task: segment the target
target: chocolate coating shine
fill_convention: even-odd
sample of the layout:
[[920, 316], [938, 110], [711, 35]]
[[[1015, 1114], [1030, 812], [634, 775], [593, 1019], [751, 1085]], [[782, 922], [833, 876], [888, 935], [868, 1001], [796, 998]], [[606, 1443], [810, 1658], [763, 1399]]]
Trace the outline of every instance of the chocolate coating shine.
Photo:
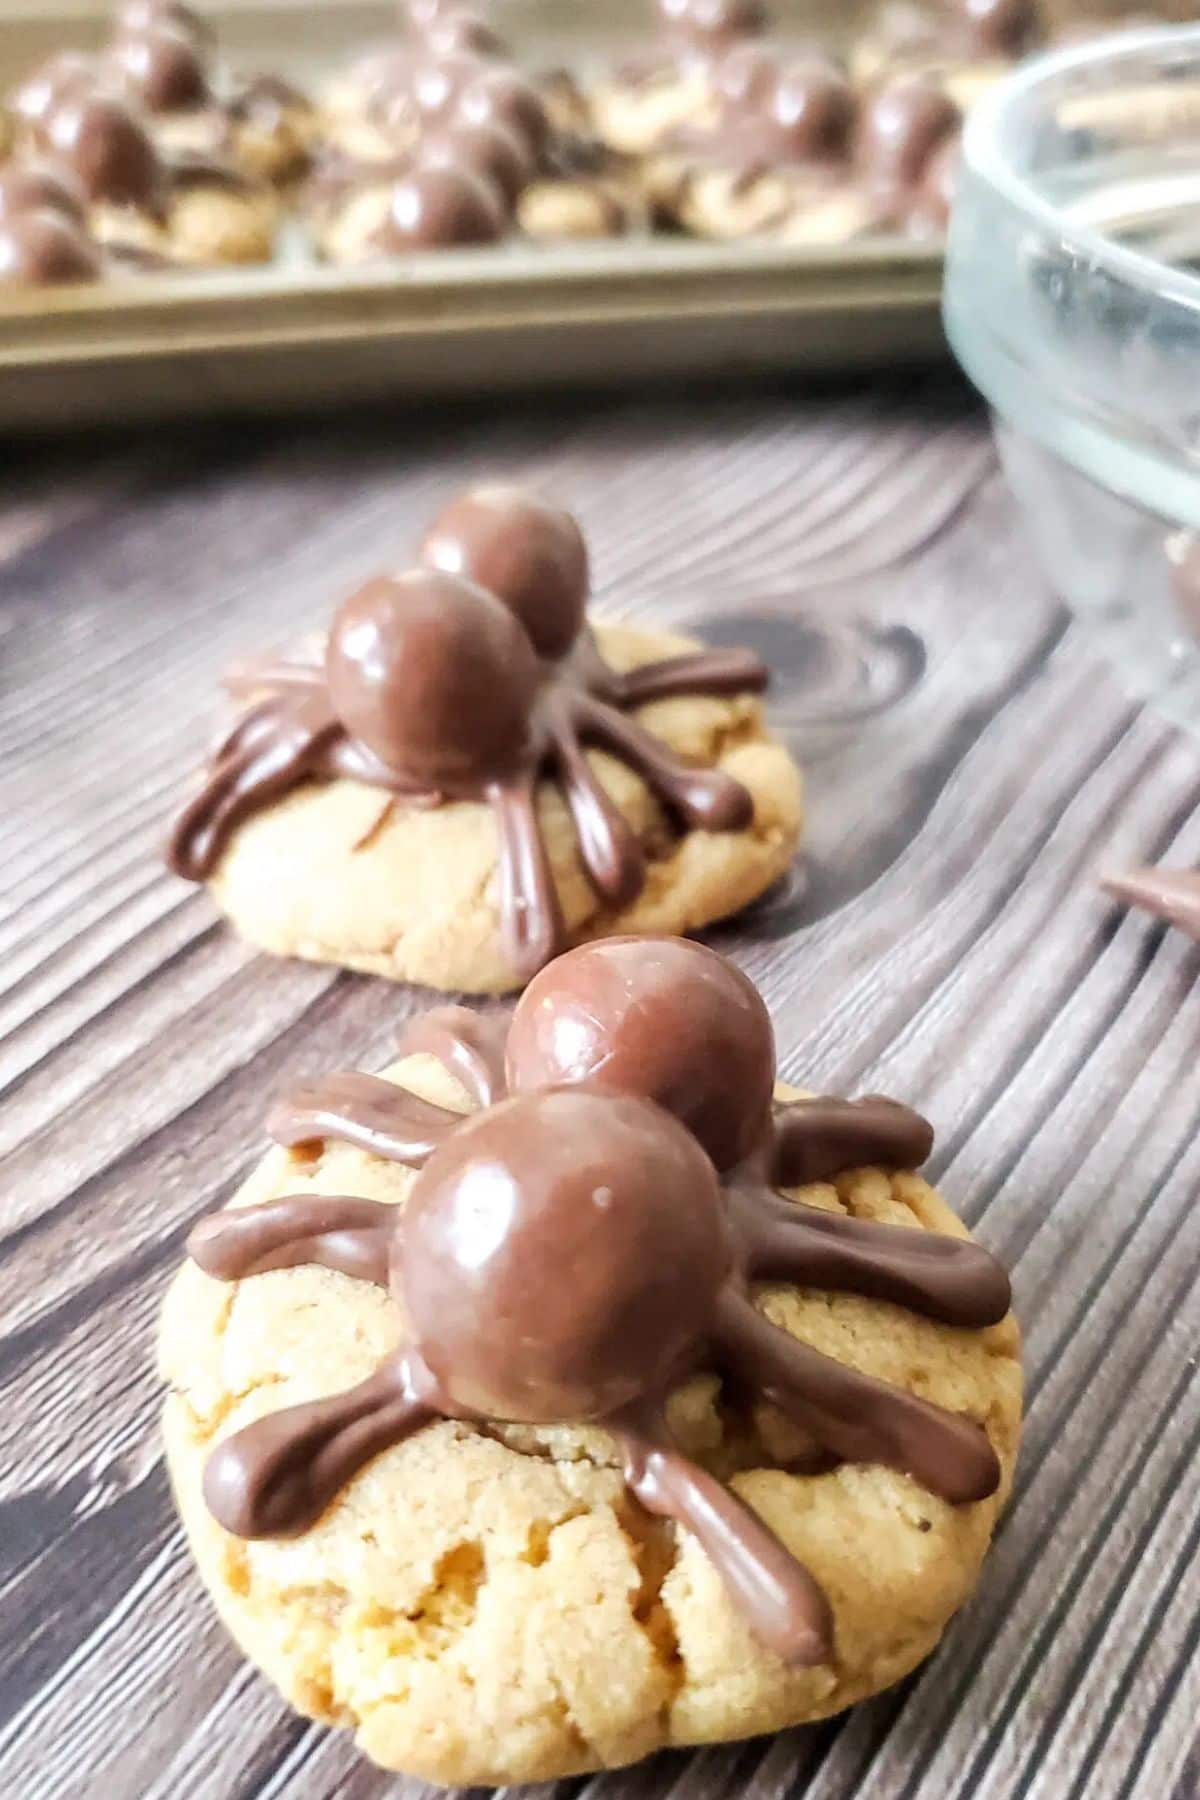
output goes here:
[[110, 51], [110, 61], [140, 102], [152, 113], [166, 113], [200, 106], [212, 99], [208, 74], [194, 35], [162, 22], [154, 27], [120, 36]]
[[858, 155], [866, 176], [873, 186], [886, 194], [917, 187], [933, 154], [960, 129], [961, 113], [951, 98], [936, 84], [919, 76], [897, 80], [880, 89], [865, 107], [859, 128]]
[[45, 210], [57, 214], [82, 228], [86, 222], [86, 196], [81, 184], [67, 167], [44, 158], [30, 157], [12, 161], [0, 168], [0, 219], [10, 219], [22, 213]]
[[61, 156], [77, 175], [91, 200], [149, 208], [160, 204], [165, 184], [165, 172], [150, 136], [128, 105], [116, 96], [98, 90], [81, 94], [70, 94], [42, 118], [36, 130], [42, 146], [51, 154]]
[[436, 158], [421, 163], [391, 186], [387, 216], [372, 238], [376, 248], [392, 254], [451, 245], [469, 246], [494, 242], [503, 236], [507, 227], [502, 192], [475, 170], [459, 162], [444, 162]]
[[388, 768], [412, 779], [413, 785], [470, 782], [508, 765], [521, 752], [537, 680], [536, 660], [517, 622], [497, 598], [471, 583], [436, 570], [416, 570], [400, 576], [373, 579], [342, 605], [334, 619], [325, 660], [330, 694], [340, 719]]
[[421, 545], [421, 559], [432, 567], [469, 579], [497, 596], [520, 620], [539, 655], [555, 659], [566, 654], [576, 640], [582, 625], [589, 584], [587, 549], [578, 526], [568, 513], [520, 489], [496, 484], [474, 488], [446, 508], [434, 522]]
[[1035, 33], [1038, 21], [1038, 7], [1035, 0], [959, 0], [962, 15], [974, 47], [983, 54], [1015, 56], [1028, 46]]
[[421, 27], [426, 48], [435, 56], [450, 56], [464, 53], [487, 58], [496, 58], [508, 55], [508, 47], [501, 35], [479, 14], [464, 8], [445, 8], [440, 10]]
[[559, 957], [532, 982], [516, 1006], [508, 1038], [506, 1064], [510, 1090], [521, 1093], [549, 1085], [584, 1083], [599, 1091], [651, 1098], [690, 1129], [720, 1171], [743, 1161], [762, 1143], [769, 1127], [775, 1071], [775, 1048], [770, 1016], [755, 986], [732, 964], [702, 945], [684, 939], [619, 937], [584, 945]]
[[412, 96], [418, 111], [428, 119], [447, 120], [453, 117], [467, 124], [498, 124], [518, 134], [539, 154], [549, 137], [549, 123], [543, 102], [534, 87], [514, 70], [470, 56], [447, 56], [415, 70], [412, 77]]
[[101, 83], [102, 73], [96, 58], [73, 52], [64, 52], [51, 57], [24, 80], [13, 92], [12, 109], [29, 123], [35, 125], [44, 118], [67, 97], [91, 91]]
[[483, 178], [496, 187], [510, 208], [532, 175], [534, 164], [530, 149], [514, 132], [499, 124], [457, 122], [452, 118], [444, 128], [435, 128], [422, 143], [421, 160], [425, 167], [446, 166], [454, 170], [464, 169]]
[[394, 1281], [422, 1358], [450, 1405], [474, 1414], [525, 1422], [594, 1421], [668, 1385], [694, 1356], [731, 1263], [730, 1243], [714, 1171], [691, 1134], [644, 1100], [567, 1090], [511, 1100], [467, 1120], [427, 1163], [411, 1193], [397, 1247]]

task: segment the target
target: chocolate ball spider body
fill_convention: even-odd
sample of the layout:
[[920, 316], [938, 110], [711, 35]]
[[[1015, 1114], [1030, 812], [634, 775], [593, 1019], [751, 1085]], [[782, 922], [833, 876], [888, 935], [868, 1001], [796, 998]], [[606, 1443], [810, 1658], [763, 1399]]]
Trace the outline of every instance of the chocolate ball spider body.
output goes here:
[[960, 0], [961, 11], [973, 46], [980, 54], [1002, 56], [1018, 56], [1035, 34], [1038, 21], [1038, 7], [1035, 0]]
[[718, 52], [746, 37], [759, 34], [766, 28], [769, 10], [762, 0], [659, 0], [659, 12], [669, 33], [687, 45]]
[[[494, 184], [510, 208], [532, 174], [533, 160], [527, 146], [512, 130], [497, 123], [468, 123], [452, 119], [444, 128], [433, 130], [422, 146], [421, 161], [427, 167], [443, 164], [455, 168], [465, 168]], [[478, 579], [468, 568], [460, 571]]]
[[32, 157], [10, 162], [0, 169], [0, 221], [31, 211], [50, 211], [79, 226], [85, 225], [87, 209], [86, 196], [78, 179], [62, 164], [45, 159]]
[[166, 26], [185, 33], [197, 44], [204, 45], [211, 43], [214, 34], [211, 24], [183, 0], [126, 0], [115, 15], [115, 24], [118, 34], [136, 34]]
[[882, 88], [865, 107], [860, 126], [858, 151], [864, 170], [873, 187], [885, 197], [912, 190], [920, 181], [932, 156], [948, 138], [955, 136], [961, 124], [961, 113], [951, 98], [936, 83], [920, 76], [905, 77]]
[[467, 577], [501, 598], [522, 623], [539, 656], [561, 658], [574, 644], [582, 626], [588, 590], [588, 557], [582, 534], [570, 514], [516, 488], [497, 485], [475, 488], [453, 503], [434, 521], [421, 546], [422, 560], [441, 570]]
[[679, 939], [626, 937], [601, 940], [566, 953], [536, 977], [518, 1002], [509, 1031], [506, 1056], [508, 1083], [514, 1093], [557, 1084], [584, 1083], [599, 1091], [646, 1096], [683, 1122], [694, 1134], [720, 1171], [745, 1160], [764, 1140], [769, 1127], [775, 1068], [774, 1039], [769, 1015], [756, 988], [735, 966], [702, 945]]
[[113, 94], [94, 89], [81, 91], [69, 90], [41, 119], [36, 129], [40, 144], [49, 153], [63, 158], [79, 179], [92, 201], [157, 209], [164, 201], [166, 173], [150, 136], [129, 105]]
[[101, 82], [101, 68], [96, 58], [75, 52], [63, 52], [54, 55], [32, 72], [15, 90], [12, 97], [13, 110], [26, 122], [35, 126], [68, 97], [94, 90]]
[[57, 210], [36, 207], [8, 215], [0, 214], [0, 281], [41, 286], [97, 280], [103, 272], [103, 260], [99, 251], [76, 221]]
[[205, 62], [194, 34], [163, 20], [150, 27], [122, 32], [109, 52], [109, 63], [136, 98], [152, 113], [168, 112], [205, 105], [212, 97]]
[[430, 158], [423, 157], [391, 186], [386, 216], [370, 238], [374, 248], [390, 253], [450, 245], [468, 246], [496, 242], [506, 229], [503, 194], [484, 174], [460, 161], [449, 164], [436, 154]]
[[345, 602], [335, 616], [325, 657], [330, 696], [343, 723], [388, 767], [417, 784], [461, 783], [512, 760], [524, 744], [537, 676], [536, 660], [519, 625], [496, 597], [471, 583], [435, 570], [418, 570], [396, 577], [376, 577]]
[[462, 8], [443, 7], [419, 26], [426, 47], [431, 54], [441, 57], [466, 53], [483, 58], [502, 58], [508, 54], [508, 48], [502, 36], [478, 13]]
[[694, 1138], [647, 1101], [576, 1089], [517, 1098], [474, 1116], [432, 1154], [413, 1189], [395, 1245], [392, 1278], [410, 1324], [413, 1344], [450, 1404], [476, 1416], [543, 1423], [596, 1420], [666, 1387], [695, 1357], [712, 1320], [716, 1294], [731, 1265], [731, 1249], [715, 1173]]

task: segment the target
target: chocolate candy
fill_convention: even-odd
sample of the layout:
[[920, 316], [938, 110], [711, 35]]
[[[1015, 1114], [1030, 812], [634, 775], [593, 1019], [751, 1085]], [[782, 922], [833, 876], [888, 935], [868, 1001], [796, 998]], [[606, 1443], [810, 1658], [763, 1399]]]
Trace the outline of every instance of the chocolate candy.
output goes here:
[[1038, 8], [1035, 0], [959, 0], [961, 11], [972, 45], [984, 55], [1018, 56], [1028, 45], [1035, 33], [1038, 21]]
[[160, 205], [165, 185], [165, 171], [149, 135], [125, 101], [101, 90], [67, 95], [41, 118], [36, 130], [40, 144], [48, 151], [63, 158], [78, 177], [91, 201], [150, 208]]
[[931, 156], [947, 139], [957, 134], [961, 124], [961, 113], [951, 98], [933, 82], [921, 77], [907, 77], [881, 88], [866, 106], [860, 126], [858, 152], [866, 174], [872, 185], [885, 194], [914, 187], [921, 179]]
[[0, 219], [10, 219], [19, 214], [43, 210], [57, 214], [81, 227], [85, 226], [87, 209], [86, 196], [81, 184], [68, 168], [43, 158], [32, 157], [12, 161], [0, 168]]
[[516, 488], [496, 485], [476, 488], [455, 501], [434, 521], [421, 546], [422, 561], [452, 574], [464, 576], [498, 596], [520, 620], [539, 655], [554, 658], [564, 656], [576, 640], [582, 624], [589, 583], [587, 550], [578, 527], [568, 513]]
[[530, 984], [514, 1012], [507, 1045], [507, 1073], [511, 1091], [524, 1092], [550, 1085], [585, 1083], [602, 1091], [640, 1095], [653, 1100], [689, 1127], [720, 1170], [746, 1159], [768, 1134], [775, 1070], [774, 1040], [770, 1017], [755, 987], [735, 966], [705, 947], [682, 939], [620, 937], [584, 945], [559, 957]]
[[445, 57], [418, 67], [411, 74], [411, 95], [418, 112], [427, 119], [448, 120], [452, 115], [468, 125], [499, 124], [525, 139], [535, 153], [543, 150], [549, 135], [549, 123], [543, 103], [535, 88], [515, 71], [468, 56]]
[[842, 156], [847, 150], [856, 117], [857, 100], [844, 74], [829, 60], [814, 56], [793, 61], [781, 67], [772, 98], [771, 115], [790, 154], [800, 159]]
[[212, 98], [207, 71], [193, 35], [164, 23], [119, 37], [109, 54], [109, 60], [140, 102], [152, 112], [166, 113], [204, 105]]
[[451, 56], [463, 53], [492, 58], [505, 56], [509, 50], [503, 38], [477, 13], [465, 9], [445, 8], [440, 10], [421, 28], [426, 48], [435, 56]]
[[387, 767], [419, 783], [456, 784], [508, 767], [522, 753], [537, 677], [536, 658], [516, 619], [495, 597], [469, 582], [428, 568], [370, 581], [338, 609], [330, 635], [326, 664], [330, 696], [340, 719]]
[[645, 1100], [602, 1095], [580, 1089], [511, 1100], [469, 1119], [431, 1158], [411, 1190], [392, 1277], [421, 1356], [451, 1406], [489, 1417], [536, 1422], [599, 1419], [675, 1379], [703, 1337], [732, 1256], [715, 1173], [692, 1135]]
[[426, 166], [447, 166], [454, 169], [464, 169], [489, 181], [511, 206], [532, 175], [533, 158], [526, 143], [513, 132], [500, 124], [456, 122], [453, 117], [444, 128], [434, 129], [421, 145], [421, 163]]
[[102, 274], [102, 258], [97, 248], [75, 222], [58, 211], [37, 209], [0, 217], [0, 282], [36, 285], [47, 285], [96, 280]]
[[72, 52], [64, 52], [51, 57], [20, 84], [12, 95], [13, 110], [28, 123], [35, 125], [66, 99], [95, 89], [102, 81], [102, 68], [95, 58]]
[[761, 0], [659, 0], [659, 12], [670, 33], [692, 44], [717, 49], [728, 46], [743, 37], [761, 32], [768, 22], [768, 10]]
[[386, 218], [373, 234], [372, 243], [379, 250], [390, 253], [455, 245], [467, 246], [494, 242], [504, 235], [506, 220], [502, 193], [489, 181], [467, 165], [441, 161], [436, 154], [432, 160], [422, 162], [391, 186]]

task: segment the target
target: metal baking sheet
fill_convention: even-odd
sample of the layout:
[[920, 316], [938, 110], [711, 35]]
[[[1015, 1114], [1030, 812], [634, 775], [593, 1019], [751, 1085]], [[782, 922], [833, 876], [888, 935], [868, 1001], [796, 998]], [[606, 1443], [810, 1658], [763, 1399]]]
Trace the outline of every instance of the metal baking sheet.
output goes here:
[[[323, 404], [585, 384], [608, 387], [639, 379], [696, 378], [849, 367], [928, 358], [942, 347], [938, 308], [942, 261], [939, 247], [885, 238], [827, 250], [756, 243], [718, 245], [645, 237], [559, 248], [512, 243], [479, 250], [433, 252], [353, 271], [322, 266], [292, 252], [273, 265], [62, 290], [0, 292], [0, 429], [62, 428], [156, 417], [307, 408]], [[391, 6], [309, 5], [278, 3], [212, 11], [225, 51], [243, 68], [272, 68], [307, 83], [390, 28]], [[569, 0], [511, 0], [498, 8], [502, 24], [530, 65], [585, 62], [635, 40], [653, 10], [647, 0], [605, 5], [601, 40], [594, 10]], [[0, 11], [0, 83], [4, 87], [53, 49], [98, 42], [108, 9]], [[836, 37], [857, 9], [827, 4], [781, 7], [785, 24]]]

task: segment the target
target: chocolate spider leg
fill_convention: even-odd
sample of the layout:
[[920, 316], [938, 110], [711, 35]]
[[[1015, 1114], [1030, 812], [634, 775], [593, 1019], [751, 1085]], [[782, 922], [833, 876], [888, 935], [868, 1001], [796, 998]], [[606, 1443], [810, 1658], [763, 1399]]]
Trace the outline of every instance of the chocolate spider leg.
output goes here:
[[1001, 1467], [983, 1428], [970, 1419], [935, 1406], [903, 1390], [867, 1376], [820, 1353], [770, 1322], [748, 1299], [727, 1286], [718, 1302], [717, 1343], [741, 1378], [846, 1462], [881, 1464], [906, 1473], [952, 1504], [980, 1500], [993, 1493], [999, 1484]]
[[746, 1248], [746, 1271], [755, 1278], [783, 1278], [805, 1286], [849, 1292], [902, 1305], [920, 1314], [956, 1326], [979, 1328], [999, 1322], [1009, 1310], [1011, 1290], [1007, 1273], [989, 1252], [969, 1240], [842, 1215], [784, 1199], [766, 1188], [737, 1184], [726, 1189], [730, 1210]]
[[783, 1186], [802, 1185], [867, 1165], [908, 1170], [919, 1168], [932, 1153], [934, 1134], [930, 1123], [909, 1107], [882, 1096], [868, 1095], [852, 1101], [837, 1097], [816, 1095], [797, 1099], [775, 1108], [769, 1166], [772, 1180]]
[[575, 732], [569, 710], [564, 708], [549, 721], [553, 752], [562, 781], [564, 795], [572, 815], [582, 860], [598, 892], [613, 906], [627, 905], [641, 890], [645, 880], [645, 858], [633, 830], [594, 772]]
[[690, 652], [644, 664], [611, 678], [613, 702], [623, 707], [635, 706], [662, 698], [700, 694], [723, 696], [764, 690], [768, 681], [768, 670], [759, 657], [749, 650], [717, 648]]
[[209, 754], [209, 763], [214, 765], [235, 754], [248, 751], [261, 745], [270, 735], [287, 704], [283, 696], [274, 695], [265, 697], [245, 710], [214, 742]]
[[212, 872], [232, 831], [243, 818], [298, 784], [330, 737], [342, 729], [323, 703], [312, 704], [296, 706], [277, 716], [264, 740], [218, 763], [176, 821], [168, 843], [167, 859], [172, 869], [186, 878], [202, 882]]
[[563, 928], [559, 902], [536, 811], [536, 774], [532, 770], [489, 785], [485, 793], [495, 812], [499, 837], [500, 911], [506, 953], [517, 975], [528, 979], [551, 959], [561, 944]]
[[581, 738], [594, 741], [624, 761], [692, 827], [715, 831], [740, 830], [749, 825], [753, 816], [753, 801], [746, 787], [721, 771], [697, 768], [682, 760], [638, 723], [593, 697], [580, 695], [576, 699], [575, 710]]
[[389, 1205], [355, 1197], [312, 1195], [283, 1196], [265, 1204], [216, 1212], [198, 1222], [187, 1240], [187, 1253], [207, 1274], [223, 1281], [234, 1281], [267, 1271], [307, 1265], [325, 1267], [385, 1288], [388, 1281], [389, 1248], [396, 1221], [396, 1210]]
[[435, 1008], [417, 1018], [405, 1028], [398, 1046], [399, 1055], [427, 1054], [434, 1057], [461, 1085], [481, 1110], [499, 1101], [506, 1092], [504, 1050], [509, 1020], [483, 1017], [462, 1006], [451, 1005]]
[[426, 1100], [381, 1077], [354, 1071], [339, 1071], [289, 1088], [272, 1107], [266, 1129], [276, 1142], [290, 1146], [331, 1138], [350, 1143], [385, 1159], [418, 1168], [461, 1122], [461, 1115]]
[[270, 1414], [221, 1441], [209, 1457], [203, 1475], [203, 1493], [210, 1512], [226, 1530], [242, 1538], [284, 1537], [300, 1534], [313, 1525], [338, 1493], [367, 1462], [413, 1434], [437, 1414], [428, 1399], [432, 1382], [422, 1362], [409, 1351], [402, 1351], [387, 1360], [371, 1377], [344, 1393]]
[[831, 1659], [833, 1626], [829, 1603], [814, 1578], [743, 1500], [676, 1449], [660, 1409], [646, 1405], [624, 1411], [605, 1421], [621, 1448], [626, 1483], [647, 1511], [680, 1523], [696, 1537], [733, 1598], [759, 1635], [781, 1658], [794, 1665], [811, 1666]]

